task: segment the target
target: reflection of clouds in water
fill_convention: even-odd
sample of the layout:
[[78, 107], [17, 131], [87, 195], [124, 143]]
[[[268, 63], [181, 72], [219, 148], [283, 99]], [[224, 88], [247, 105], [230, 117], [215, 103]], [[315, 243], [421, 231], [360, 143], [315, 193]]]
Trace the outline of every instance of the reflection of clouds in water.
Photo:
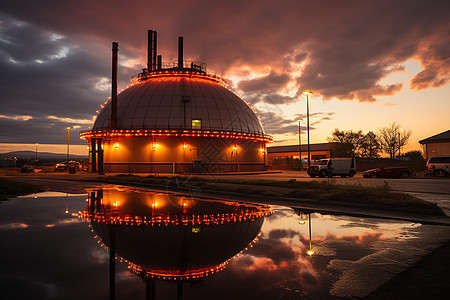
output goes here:
[[14, 222], [16, 223], [12, 223], [1, 225], [0, 226], [0, 230], [3, 229], [23, 229], [28, 227], [30, 226], [24, 223], [18, 223]]
[[102, 264], [107, 263], [109, 260], [109, 253], [107, 252], [103, 249], [95, 249], [97, 250], [93, 250], [91, 253], [92, 256], [97, 263]]
[[260, 239], [253, 247], [249, 252], [252, 256], [261, 257], [268, 257], [278, 265], [284, 261], [292, 261], [297, 259], [300, 254], [293, 246], [292, 242], [288, 240], [283, 240], [273, 239], [267, 238], [269, 239]]
[[82, 221], [77, 218], [70, 218], [66, 219], [59, 220], [56, 222], [56, 226], [61, 225], [59, 226], [69, 225], [75, 223], [82, 223], [80, 222]]
[[126, 270], [126, 271], [117, 272], [116, 275], [116, 280], [121, 281], [133, 280], [135, 279], [135, 275], [130, 272], [131, 271]]
[[338, 259], [333, 259], [328, 263], [327, 267], [341, 272], [348, 270], [352, 265], [354, 263], [353, 261]]
[[321, 245], [314, 245], [312, 248], [313, 252], [314, 250], [314, 255], [327, 256], [334, 256], [336, 255], [336, 251], [324, 244], [319, 244]]
[[52, 228], [56, 226], [65, 226], [70, 225], [76, 223], [80, 223], [81, 221], [76, 218], [67, 218], [69, 219], [64, 219], [58, 220], [53, 224], [46, 224], [45, 227], [50, 228]]
[[269, 232], [266, 238], [261, 238], [246, 254], [239, 257], [234, 261], [230, 269], [237, 273], [247, 277], [270, 282], [265, 284], [263, 289], [269, 291], [280, 294], [291, 293], [298, 295], [299, 291], [303, 291], [309, 289], [315, 289], [319, 284], [319, 277], [312, 264], [312, 260], [306, 254], [306, 243], [299, 232], [292, 230], [276, 229]]
[[274, 229], [269, 232], [269, 239], [275, 239], [288, 238], [292, 238], [298, 235], [300, 235], [300, 233], [296, 231], [288, 229]]
[[325, 237], [321, 238], [315, 238], [314, 237], [313, 242], [317, 243], [321, 240], [326, 241], [329, 243], [333, 242], [337, 243], [341, 243], [346, 242], [364, 246], [370, 246], [375, 243], [375, 242], [380, 240], [384, 240], [382, 232], [366, 232], [360, 235], [343, 235], [337, 236], [333, 234], [329, 233]]
[[340, 225], [341, 228], [352, 228], [356, 227], [374, 229], [379, 229], [379, 227], [378, 223], [374, 222], [372, 224], [369, 222], [365, 222], [367, 221], [363, 220], [359, 222], [355, 222], [355, 221]]
[[276, 206], [271, 206], [274, 211], [274, 213], [265, 219], [269, 222], [272, 221], [279, 219], [288, 218], [293, 216], [294, 212], [292, 209], [288, 209], [284, 208], [280, 209]]
[[1, 276], [1, 281], [2, 287], [15, 287], [15, 294], [14, 298], [9, 298], [6, 296], [7, 299], [54, 299], [60, 297], [60, 291], [58, 291], [58, 287], [55, 283], [45, 282], [42, 279], [31, 276], [10, 277], [6, 277]]

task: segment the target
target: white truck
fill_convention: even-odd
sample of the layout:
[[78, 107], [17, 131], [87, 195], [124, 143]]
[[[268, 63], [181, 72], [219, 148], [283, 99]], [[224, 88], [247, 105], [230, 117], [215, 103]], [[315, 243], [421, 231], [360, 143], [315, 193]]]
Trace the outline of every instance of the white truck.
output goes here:
[[428, 175], [432, 175], [442, 177], [450, 175], [450, 156], [435, 156], [437, 157], [432, 157], [428, 159], [426, 166], [427, 167], [426, 174]]
[[323, 159], [319, 160], [316, 164], [310, 166], [307, 171], [308, 175], [313, 178], [317, 176], [322, 178], [325, 177], [331, 177], [335, 176], [348, 177], [346, 176], [353, 177], [356, 173], [356, 162], [354, 158], [330, 158], [328, 159]]

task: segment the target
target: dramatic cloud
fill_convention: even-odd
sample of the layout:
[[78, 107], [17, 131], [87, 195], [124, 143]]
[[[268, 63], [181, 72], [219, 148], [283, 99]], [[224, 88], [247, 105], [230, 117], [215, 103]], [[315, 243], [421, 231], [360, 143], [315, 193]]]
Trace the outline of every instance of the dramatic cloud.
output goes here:
[[[301, 124], [301, 129], [302, 131], [307, 129], [306, 124], [306, 114], [295, 114], [293, 119], [288, 119], [273, 112], [269, 112], [256, 109], [255, 110], [260, 118], [265, 130], [271, 134], [298, 134], [298, 121], [303, 120]], [[326, 113], [321, 112], [310, 114], [310, 130], [316, 130], [316, 125], [324, 121], [332, 120], [334, 113]]]
[[[89, 121], [109, 95], [110, 53], [111, 41], [120, 42], [120, 86], [125, 88], [130, 77], [145, 66], [146, 40], [146, 29], [158, 30], [158, 46], [164, 61], [172, 61], [176, 56], [176, 36], [185, 35], [185, 58], [206, 62], [209, 70], [233, 79], [238, 92], [250, 103], [286, 104], [294, 102], [305, 88], [313, 90], [316, 95], [326, 99], [354, 100], [373, 103], [377, 97], [396, 94], [404, 87], [403, 82], [381, 82], [393, 72], [400, 71], [407, 60], [417, 60], [423, 68], [411, 79], [410, 88], [417, 90], [439, 87], [448, 82], [450, 70], [448, 31], [450, 27], [448, 1], [405, 0], [393, 1], [285, 1], [282, 6], [276, 1], [263, 0], [258, 2], [240, 1], [213, 2], [205, 0], [182, 2], [164, 1], [156, 3], [140, 0], [129, 4], [119, 1], [75, 1], [22, 1], [9, 3], [0, 8], [0, 86], [2, 90], [1, 104], [3, 116], [31, 116], [29, 120], [9, 120], [8, 127], [2, 127], [2, 134], [18, 127], [27, 128], [36, 136], [53, 134], [58, 140], [64, 137], [64, 127], [38, 131], [38, 121], [51, 116]], [[292, 132], [294, 125], [285, 123], [289, 127], [279, 131]]]
[[246, 93], [261, 92], [269, 92], [273, 90], [278, 90], [286, 85], [290, 78], [288, 74], [277, 74], [272, 71], [269, 75], [250, 80], [243, 80], [239, 82], [238, 87], [241, 90]]

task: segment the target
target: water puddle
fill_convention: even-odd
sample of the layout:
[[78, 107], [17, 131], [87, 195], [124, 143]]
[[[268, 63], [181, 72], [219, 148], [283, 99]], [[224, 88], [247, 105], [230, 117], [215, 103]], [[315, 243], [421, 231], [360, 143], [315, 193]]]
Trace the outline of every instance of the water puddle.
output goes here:
[[119, 187], [105, 189], [91, 190], [85, 195], [73, 195], [49, 192], [0, 202], [0, 238], [3, 242], [0, 251], [0, 282], [3, 298], [54, 299], [108, 298], [113, 292], [117, 299], [143, 299], [147, 297], [159, 299], [233, 299], [337, 299], [343, 297], [362, 297], [449, 238], [446, 227], [377, 219], [329, 215], [286, 207], [197, 198], [169, 193], [149, 192]]

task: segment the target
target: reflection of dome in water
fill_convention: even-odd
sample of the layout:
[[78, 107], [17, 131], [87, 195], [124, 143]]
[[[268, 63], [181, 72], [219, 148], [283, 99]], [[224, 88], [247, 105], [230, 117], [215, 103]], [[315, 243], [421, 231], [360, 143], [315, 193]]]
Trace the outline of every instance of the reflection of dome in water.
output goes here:
[[[266, 206], [218, 201], [190, 200], [183, 197], [146, 193], [125, 193], [111, 190], [107, 190], [98, 197], [91, 197], [87, 210], [80, 213], [81, 218], [90, 219], [93, 228], [105, 244], [110, 247], [111, 234], [115, 234], [116, 243], [115, 248], [116, 253], [131, 262], [131, 268], [138, 273], [144, 273], [163, 279], [189, 279], [207, 276], [224, 268], [228, 259], [232, 257], [248, 246], [256, 237], [260, 231], [265, 216], [271, 213], [271, 209]], [[191, 201], [187, 206], [182, 204]], [[115, 228], [111, 231], [112, 223]]]

